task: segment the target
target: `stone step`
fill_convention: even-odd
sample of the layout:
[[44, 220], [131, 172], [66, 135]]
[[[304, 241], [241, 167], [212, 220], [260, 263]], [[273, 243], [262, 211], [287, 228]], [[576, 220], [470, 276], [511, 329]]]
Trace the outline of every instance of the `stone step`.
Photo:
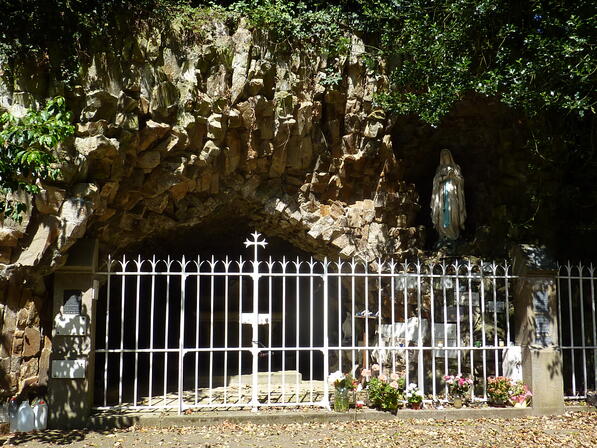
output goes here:
[[[302, 375], [300, 372], [293, 370], [288, 370], [284, 371], [278, 371], [269, 373], [265, 372], [258, 372], [258, 384], [263, 385], [265, 384], [280, 385], [284, 382], [286, 385], [302, 382]], [[228, 382], [229, 385], [234, 385], [240, 383], [243, 385], [251, 385], [253, 381], [253, 377], [252, 374], [244, 374], [239, 376], [237, 375], [229, 377]]]

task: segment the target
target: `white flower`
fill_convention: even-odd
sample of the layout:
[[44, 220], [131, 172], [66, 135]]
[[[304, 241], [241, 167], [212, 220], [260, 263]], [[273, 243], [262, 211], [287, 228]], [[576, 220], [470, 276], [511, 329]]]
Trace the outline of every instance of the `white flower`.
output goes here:
[[344, 374], [341, 373], [343, 372], [338, 371], [331, 373], [328, 379], [329, 384], [333, 386], [335, 386], [336, 381], [339, 381], [344, 379]]

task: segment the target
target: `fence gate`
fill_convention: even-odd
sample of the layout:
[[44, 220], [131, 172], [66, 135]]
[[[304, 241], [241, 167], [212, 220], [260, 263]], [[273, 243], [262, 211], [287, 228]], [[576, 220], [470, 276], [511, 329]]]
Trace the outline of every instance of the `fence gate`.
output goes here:
[[95, 396], [97, 409], [126, 408], [185, 409], [281, 406], [330, 406], [330, 387], [325, 380], [336, 370], [358, 374], [362, 368], [377, 369], [389, 378], [405, 377], [406, 383], [416, 382], [429, 400], [448, 399], [443, 375], [462, 373], [476, 379], [473, 396], [477, 401], [486, 399], [486, 377], [507, 373], [516, 359], [510, 331], [512, 277], [507, 264], [485, 263], [411, 263], [313, 260], [259, 258], [267, 243], [257, 231], [244, 243], [251, 256], [247, 259], [135, 259], [108, 259], [105, 271], [98, 273], [105, 280], [97, 310]]
[[297, 405], [328, 406], [325, 341], [326, 297], [322, 273], [315, 273], [315, 262], [285, 261], [275, 264], [272, 260], [260, 261], [257, 252], [267, 244], [257, 232], [244, 243], [253, 252], [251, 260], [214, 259], [148, 260], [134, 259], [108, 260], [105, 275], [105, 292], [98, 305], [98, 316], [106, 316], [99, 320], [96, 333], [96, 403], [98, 408], [175, 408], [180, 412], [190, 408], [213, 407], [247, 407]]

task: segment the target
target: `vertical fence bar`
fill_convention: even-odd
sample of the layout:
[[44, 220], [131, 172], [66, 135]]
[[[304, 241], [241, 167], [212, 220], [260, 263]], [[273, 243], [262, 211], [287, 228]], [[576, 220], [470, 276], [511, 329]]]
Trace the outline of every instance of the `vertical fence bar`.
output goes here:
[[456, 308], [457, 332], [457, 344], [459, 348], [457, 352], [458, 366], [458, 373], [462, 372], [461, 357], [462, 348], [461, 329], [461, 320], [459, 299], [460, 289], [459, 278], [460, 280], [460, 268], [458, 262], [454, 263], [455, 275], [455, 284], [454, 286], [455, 290], [454, 292]]
[[309, 342], [309, 401], [313, 403], [313, 363], [314, 359], [313, 357], [314, 343], [313, 334], [314, 326], [313, 322], [314, 308], [313, 292], [314, 284], [314, 265], [313, 258], [311, 258], [309, 264], [310, 271], [309, 272]]
[[[286, 317], [287, 313], [286, 300], [286, 271], [287, 263], [285, 256], [284, 256], [281, 263], [282, 273], [282, 338], [281, 342], [282, 350], [282, 372], [286, 372], [286, 359], [287, 355], [286, 348]], [[282, 393], [281, 398], [283, 403], [286, 403], [286, 376], [284, 373], [282, 376]]]
[[228, 378], [227, 374], [228, 368], [228, 344], [229, 330], [228, 326], [229, 320], [229, 278], [230, 270], [229, 268], [231, 263], [228, 256], [226, 256], [224, 262], [224, 341], [223, 345], [224, 349], [223, 358], [223, 403], [228, 404]]
[[[361, 359], [357, 360], [357, 362], [353, 361], [351, 367], [351, 371], [356, 364], [361, 364], [363, 359], [368, 357], [369, 351], [369, 319], [370, 315], [369, 304], [369, 285], [368, 281], [369, 277], [368, 265], [367, 261], [363, 260], [364, 268], [364, 297], [365, 301], [364, 310], [364, 326], [365, 328], [363, 338], [363, 345], [364, 355], [361, 355]], [[383, 372], [383, 363], [380, 363], [380, 372]], [[357, 345], [361, 345], [360, 344], [357, 339]]]
[[569, 322], [570, 346], [572, 373], [572, 395], [576, 397], [576, 376], [575, 367], [574, 334], [572, 298], [572, 267], [569, 261], [566, 267], [567, 271], [568, 294], [569, 318]]
[[112, 262], [111, 257], [108, 257], [107, 266], [107, 282], [106, 293], [107, 297], [106, 306], [106, 312], [105, 345], [104, 362], [103, 383], [104, 387], [103, 394], [103, 406], [106, 407], [107, 405], [107, 391], [108, 385], [107, 381], [108, 377], [109, 335], [109, 324], [110, 308], [111, 286], [111, 272]]
[[[510, 321], [509, 291], [510, 275], [509, 269], [510, 268], [506, 261], [504, 264], [504, 273], [505, 291], [505, 295], [506, 303], [505, 301], [506, 323], [506, 340], [505, 345], [509, 346], [511, 344]], [[559, 293], [559, 283], [558, 285], [558, 295]]]
[[417, 369], [418, 373], [418, 378], [417, 380], [419, 389], [423, 395], [425, 394], [424, 369], [424, 364], [422, 334], [422, 306], [421, 283], [421, 264], [418, 259], [416, 264], [417, 274], [417, 316], [418, 322], [417, 341], [418, 351], [417, 355], [418, 363]]
[[[479, 297], [481, 313], [482, 336], [483, 352], [482, 350], [483, 358], [483, 378], [482, 382], [483, 388], [483, 399], [487, 400], [486, 391], [487, 365], [487, 348], [486, 321], [485, 291], [484, 282], [481, 276], [480, 285]], [[481, 270], [483, 270], [483, 266], [481, 263]], [[474, 387], [473, 389], [473, 398], [474, 396]]]
[[587, 370], [586, 347], [585, 320], [584, 305], [583, 283], [584, 279], [584, 267], [579, 263], [577, 267], [578, 271], [579, 279], [578, 277], [579, 285], [579, 304], [581, 320], [581, 332], [582, 348], [583, 370], [583, 396], [586, 396], [587, 388]]
[[[557, 291], [558, 313], [558, 323], [559, 343], [560, 347], [565, 345], [563, 338], [562, 304], [563, 299], [561, 283], [562, 273], [562, 267], [558, 263], [557, 286]], [[565, 349], [562, 348], [562, 360], [564, 357]], [[566, 378], [563, 378], [564, 382], [564, 388], [566, 388], [565, 382]]]
[[[342, 357], [343, 352], [342, 348], [343, 344], [343, 330], [342, 307], [342, 278], [341, 276], [343, 263], [339, 257], [336, 264], [337, 266], [337, 293], [338, 315], [338, 353], [337, 351], [338, 359], [338, 370], [342, 371]], [[327, 383], [327, 376], [325, 380]]]
[[[469, 259], [467, 267], [468, 298], [468, 306], [469, 314], [468, 318], [469, 322], [469, 337], [471, 349], [470, 350], [470, 377], [474, 376], [474, 358], [476, 343], [474, 339], [474, 329], [473, 327], [474, 323], [473, 321], [474, 319], [472, 301], [472, 288], [473, 266]], [[473, 391], [473, 398], [474, 396], [474, 389]]]
[[593, 263], [589, 267], [589, 273], [591, 285], [591, 301], [592, 323], [593, 335], [592, 342], [594, 363], [593, 364], [594, 371], [593, 382], [593, 388], [597, 390], [597, 327], [596, 322], [595, 293], [594, 282], [595, 280]]
[[355, 321], [355, 284], [356, 274], [355, 276], [356, 264], [354, 258], [352, 258], [351, 267], [352, 271], [351, 284], [351, 308], [350, 312], [351, 318], [351, 344], [352, 348], [351, 353], [351, 368], [355, 363], [355, 357], [356, 355], [354, 347], [358, 346], [358, 342], [356, 334]]
[[405, 380], [407, 385], [410, 384], [410, 373], [409, 352], [410, 340], [408, 332], [408, 261], [403, 264], [403, 288], [404, 310], [404, 317], [403, 332], [404, 336], [405, 356]]
[[323, 283], [323, 354], [324, 358], [323, 365], [324, 370], [323, 375], [323, 389], [324, 387], [322, 403], [326, 408], [330, 409], [329, 396], [329, 384], [328, 380], [329, 374], [329, 347], [328, 306], [329, 305], [328, 290], [329, 285], [328, 280], [328, 268], [329, 264], [326, 256], [323, 262], [323, 277], [322, 275]]
[[224, 265], [224, 353], [223, 376], [223, 382], [224, 392], [223, 400], [224, 404], [228, 404], [228, 374], [227, 376], [228, 368], [228, 358], [229, 354], [228, 350], [229, 344], [229, 280], [231, 260], [226, 255]]
[[237, 401], [240, 403], [242, 399], [242, 348], [243, 350], [242, 338], [243, 332], [241, 316], [242, 315], [243, 293], [243, 269], [244, 263], [241, 255], [238, 262], [239, 270], [239, 291], [238, 314], [238, 376], [238, 397]]
[[209, 404], [213, 403], [213, 382], [214, 360], [214, 325], [215, 303], [215, 270], [217, 262], [212, 254], [211, 261], [209, 262], [210, 268], [210, 318], [209, 341], [209, 368], [208, 372], [209, 396]]
[[494, 314], [494, 352], [495, 372], [496, 376], [499, 375], [499, 363], [498, 354], [499, 340], [498, 333], [497, 304], [497, 296], [496, 273], [496, 268], [494, 263], [492, 269], [493, 276], [492, 283], [493, 304]]
[[[382, 258], [378, 258], [378, 280], [377, 284], [378, 294], [377, 320], [378, 346], [381, 347], [382, 335], [382, 279], [383, 263], [381, 259]], [[369, 353], [368, 351], [362, 368], [366, 368], [369, 363]], [[394, 345], [393, 340], [390, 345]], [[394, 373], [393, 368], [390, 372]]]
[[186, 269], [187, 263], [184, 254], [180, 263], [181, 268], [180, 279], [181, 284], [180, 303], [179, 340], [179, 351], [178, 374], [178, 414], [181, 415], [183, 410], [184, 376], [184, 359], [185, 349], [184, 345], [185, 325], [185, 313], [186, 291], [186, 277], [187, 279]]
[[[296, 351], [295, 350], [296, 358], [295, 363], [297, 372], [301, 373], [300, 372], [300, 354], [298, 349], [300, 346], [300, 311], [299, 301], [300, 295], [300, 275], [299, 277], [301, 263], [298, 256], [295, 263], [296, 275], [297, 273], [296, 279], [295, 300], [296, 324], [295, 322], [296, 329], [295, 333], [296, 337], [295, 345]], [[300, 399], [300, 394], [301, 390], [299, 382], [299, 373], [295, 377], [295, 399], [298, 406]]]
[[[449, 373], [448, 364], [448, 352], [447, 347], [449, 346], [448, 339], [448, 330], [447, 301], [447, 292], [446, 288], [447, 272], [447, 265], [443, 261], [441, 266], [442, 270], [442, 275], [441, 280], [442, 284], [443, 306], [444, 337], [444, 374], [446, 377]], [[445, 399], [448, 400], [448, 387], [445, 383]]]
[[435, 306], [434, 302], [435, 300], [433, 279], [434, 280], [433, 274], [434, 270], [432, 264], [428, 264], [427, 267], [429, 271], [430, 293], [430, 314], [431, 326], [430, 324], [431, 332], [431, 346], [432, 348], [431, 353], [432, 373], [431, 377], [432, 385], [432, 394], [433, 400], [437, 400], [436, 371], [436, 352], [435, 348], [436, 344], [435, 337]]
[[268, 265], [268, 311], [269, 315], [268, 330], [268, 346], [269, 350], [268, 355], [268, 384], [267, 403], [271, 405], [272, 385], [271, 379], [272, 373], [272, 325], [273, 318], [272, 299], [272, 278], [273, 268], [274, 264], [270, 255]]
[[168, 255], [166, 266], [166, 298], [165, 321], [164, 344], [164, 367], [163, 382], [164, 380], [163, 389], [163, 404], [166, 405], [167, 403], [167, 396], [168, 374], [168, 351], [169, 345], [168, 341], [169, 335], [169, 329], [170, 287], [170, 270], [172, 261]]
[[149, 373], [149, 399], [148, 404], [151, 408], [153, 401], [153, 371], [154, 349], [154, 326], [155, 304], [155, 287], [156, 267], [157, 263], [154, 255], [151, 261], [151, 272], [150, 313], [150, 334]]
[[[393, 259], [390, 262], [391, 288], [391, 330], [392, 346], [395, 346], [397, 343], [397, 339], [395, 325], [395, 269], [396, 265]], [[396, 350], [392, 350], [392, 371], [396, 373]], [[366, 368], [370, 368], [367, 364]]]
[[125, 276], [127, 262], [126, 261], [125, 256], [123, 256], [122, 267], [123, 272], [121, 286], [121, 312], [120, 345], [120, 350], [119, 373], [119, 400], [118, 404], [121, 405], [123, 404], [123, 365], [124, 343], [124, 321], [125, 301], [125, 297], [126, 275]]
[[194, 396], [194, 404], [198, 405], [199, 381], [199, 356], [200, 330], [201, 314], [200, 305], [201, 283], [201, 262], [199, 255], [195, 263], [197, 272], [196, 277], [196, 291], [195, 304], [196, 314], [195, 337], [195, 348], [196, 350], [194, 354], [195, 361]]
[[136, 282], [136, 302], [135, 325], [135, 353], [134, 382], [133, 393], [134, 391], [133, 404], [136, 407], [138, 400], [138, 368], [139, 346], [139, 316], [140, 312], [139, 308], [140, 298], [140, 278], [141, 280], [140, 272], [142, 268], [142, 263], [139, 255], [136, 264], [137, 271]]

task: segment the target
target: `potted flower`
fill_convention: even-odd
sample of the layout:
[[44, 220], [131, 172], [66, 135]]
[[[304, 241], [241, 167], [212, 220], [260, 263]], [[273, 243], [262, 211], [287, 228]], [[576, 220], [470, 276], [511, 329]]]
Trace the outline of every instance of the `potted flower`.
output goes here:
[[505, 405], [509, 403], [511, 393], [510, 393], [512, 386], [512, 380], [507, 377], [499, 376], [497, 377], [488, 377], [487, 382], [487, 390], [488, 400], [491, 405], [501, 407], [507, 406]]
[[521, 381], [516, 381], [518, 382], [513, 383], [510, 392], [510, 399], [514, 406], [515, 407], [527, 407], [531, 397], [533, 396], [528, 387], [528, 386]]
[[418, 388], [417, 384], [411, 382], [406, 388], [405, 393], [405, 397], [409, 406], [413, 409], [420, 409], [422, 404], [423, 396], [422, 392]]
[[365, 369], [360, 373], [365, 378], [368, 395], [368, 399], [371, 406], [386, 411], [395, 412], [401, 406], [404, 399], [405, 379], [396, 373], [392, 373], [389, 377], [385, 374], [379, 373], [379, 369], [374, 365], [371, 372]]
[[473, 381], [471, 378], [463, 377], [460, 373], [457, 375], [448, 375], [444, 376], [444, 380], [448, 386], [449, 393], [453, 400], [454, 406], [456, 408], [461, 408], [465, 397], [469, 392], [472, 385], [473, 385]]
[[330, 375], [328, 380], [330, 385], [334, 387], [334, 410], [337, 412], [347, 412], [349, 408], [349, 403], [348, 392], [355, 389], [357, 383], [350, 373], [344, 374], [340, 371], [336, 371]]

